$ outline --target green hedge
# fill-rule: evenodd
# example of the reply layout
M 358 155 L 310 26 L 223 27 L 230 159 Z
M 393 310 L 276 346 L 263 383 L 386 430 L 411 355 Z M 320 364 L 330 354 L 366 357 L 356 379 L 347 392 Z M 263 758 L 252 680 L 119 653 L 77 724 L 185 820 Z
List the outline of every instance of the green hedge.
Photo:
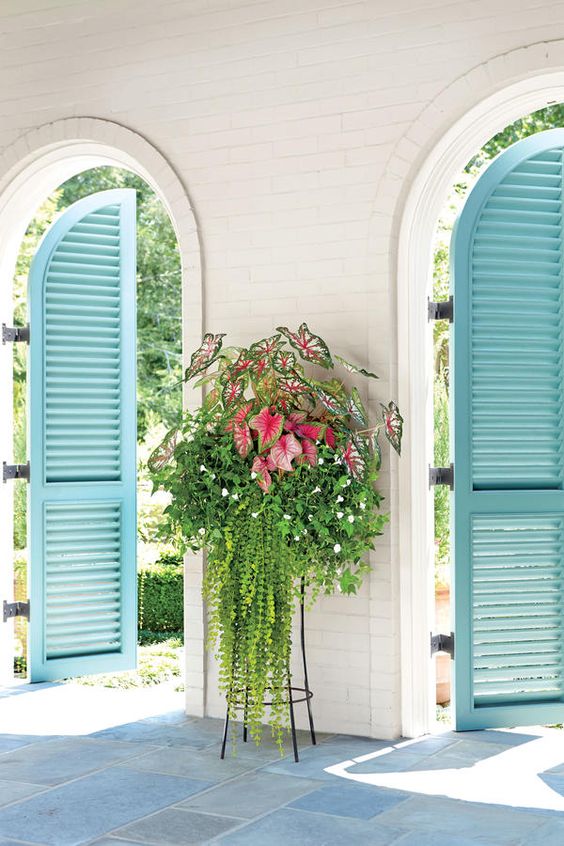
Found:
M 183 611 L 183 566 L 157 566 L 138 572 L 138 619 L 139 629 L 148 630 L 155 632 L 178 632 L 184 629 Z

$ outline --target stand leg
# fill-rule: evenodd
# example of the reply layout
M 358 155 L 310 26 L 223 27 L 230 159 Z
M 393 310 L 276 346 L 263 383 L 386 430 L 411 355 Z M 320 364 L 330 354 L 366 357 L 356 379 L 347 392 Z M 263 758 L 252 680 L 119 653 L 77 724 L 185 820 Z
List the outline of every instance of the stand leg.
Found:
M 303 577 L 301 583 L 300 621 L 301 637 L 301 647 L 303 663 L 304 680 L 304 684 L 306 691 L 306 700 L 311 739 L 312 745 L 316 745 L 316 737 L 311 702 L 309 695 L 309 686 L 305 645 L 305 621 L 304 617 L 305 591 L 305 585 Z
M 248 714 L 248 687 L 245 692 L 245 699 L 243 719 L 243 741 L 246 743 L 248 739 L 247 712 Z
M 291 732 L 293 748 L 294 759 L 297 764 L 299 761 L 298 749 L 295 722 L 294 707 L 292 691 L 291 684 L 291 678 L 289 678 L 288 687 L 290 718 Z
M 226 745 L 228 733 L 229 719 L 229 703 L 227 707 L 224 725 L 222 744 L 220 756 L 222 760 L 225 758 Z

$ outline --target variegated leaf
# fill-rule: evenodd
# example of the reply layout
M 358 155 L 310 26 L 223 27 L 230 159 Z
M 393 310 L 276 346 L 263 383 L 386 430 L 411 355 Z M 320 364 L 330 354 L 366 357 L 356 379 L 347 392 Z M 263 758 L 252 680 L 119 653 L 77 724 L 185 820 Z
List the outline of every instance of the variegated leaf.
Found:
M 252 437 L 248 422 L 244 421 L 241 423 L 236 423 L 233 430 L 233 436 L 235 445 L 238 452 L 243 458 L 246 458 L 252 445 Z
M 335 435 L 333 430 L 331 427 L 327 426 L 325 430 L 325 441 L 326 445 L 332 449 L 335 449 L 336 443 Z
M 286 418 L 284 425 L 284 429 L 289 432 L 295 432 L 300 424 L 304 422 L 307 416 L 305 412 L 297 411 L 289 414 Z
M 382 458 L 382 453 L 380 445 L 378 436 L 379 432 L 377 431 L 373 433 L 372 440 L 372 447 L 376 465 L 376 470 L 379 470 L 381 468 Z
M 271 405 L 274 401 L 278 392 L 278 388 L 277 381 L 274 374 L 271 371 L 267 371 L 266 375 L 260 379 L 252 381 L 252 387 L 255 394 L 260 403 L 264 405 Z
M 367 414 L 358 391 L 356 387 L 353 387 L 348 403 L 348 412 L 355 422 L 363 426 L 367 426 Z
M 237 423 L 239 424 L 246 420 L 248 416 L 254 408 L 254 401 L 250 400 L 245 402 L 237 408 L 232 419 L 228 423 L 226 427 L 226 431 L 232 431 Z
M 317 364 L 325 368 L 329 369 L 333 367 L 330 351 L 323 339 L 312 333 L 304 321 L 296 332 L 292 332 L 286 327 L 277 327 L 277 331 L 282 333 L 305 361 Z
M 214 387 L 210 392 L 206 394 L 203 403 L 203 407 L 206 411 L 210 411 L 214 409 L 220 401 L 221 393 L 219 387 Z
M 251 369 L 255 360 L 248 350 L 243 349 L 232 367 L 232 373 L 237 377 Z
M 269 407 L 264 407 L 257 415 L 250 419 L 249 424 L 252 429 L 258 433 L 258 449 L 260 453 L 269 448 L 278 440 L 282 432 L 284 419 L 281 414 L 271 412 Z
M 375 374 L 346 360 L 342 357 L 338 355 L 335 355 L 335 359 L 348 371 L 352 373 L 357 373 L 370 378 L 378 379 L 379 377 Z
M 297 426 L 296 434 L 314 441 L 316 441 L 320 439 L 326 427 L 324 424 L 310 421 L 306 421 Z
M 290 378 L 280 382 L 279 387 L 280 391 L 291 396 L 297 396 L 306 393 L 311 390 L 308 383 L 298 378 L 294 377 L 295 378 Z
M 224 405 L 226 408 L 241 399 L 244 391 L 244 382 L 240 378 L 232 381 L 230 380 L 225 383 L 222 393 L 222 398 Z
M 302 450 L 302 454 L 297 456 L 296 461 L 298 465 L 307 463 L 314 467 L 317 462 L 317 448 L 316 444 L 306 438 L 301 441 Z
M 268 356 L 277 351 L 283 342 L 280 341 L 280 334 L 275 335 L 254 343 L 250 346 L 250 351 L 253 356 Z
M 403 431 L 403 419 L 396 404 L 392 400 L 386 407 L 381 403 L 382 411 L 382 418 L 384 422 L 384 432 L 386 437 L 396 452 L 401 456 L 401 443 Z
M 222 339 L 226 333 L 216 334 L 208 333 L 204 335 L 201 347 L 192 354 L 190 364 L 185 373 L 185 379 L 188 380 L 192 378 L 198 373 L 205 369 L 218 357 L 222 344 Z
M 281 373 L 286 374 L 292 373 L 296 365 L 296 357 L 293 352 L 284 350 L 283 349 L 277 351 L 273 358 L 273 365 L 276 370 Z
M 272 447 L 270 451 L 270 456 L 276 467 L 289 472 L 293 470 L 291 462 L 294 458 L 302 453 L 302 447 L 292 432 L 290 432 L 280 437 Z
M 266 460 L 260 456 L 256 456 L 251 467 L 251 472 L 255 473 L 257 483 L 262 490 L 266 493 L 268 493 L 272 480 L 268 468 Z
M 177 428 L 168 432 L 161 443 L 151 454 L 148 460 L 148 467 L 151 472 L 159 472 L 171 459 L 178 442 L 180 432 Z
M 319 400 L 324 407 L 335 415 L 348 415 L 348 408 L 340 402 L 334 395 L 323 389 L 317 387 L 316 393 Z

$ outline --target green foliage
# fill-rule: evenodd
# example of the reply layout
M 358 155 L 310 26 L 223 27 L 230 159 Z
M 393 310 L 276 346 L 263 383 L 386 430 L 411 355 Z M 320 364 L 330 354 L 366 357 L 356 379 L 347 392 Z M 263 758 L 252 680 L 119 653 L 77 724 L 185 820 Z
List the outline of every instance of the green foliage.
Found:
M 146 570 L 141 570 L 138 574 L 138 621 L 140 629 L 156 632 L 175 632 L 182 631 L 184 626 L 183 613 L 184 608 L 183 587 L 183 565 L 174 566 L 161 564 Z
M 349 394 L 341 380 L 316 381 L 285 349 L 279 334 L 244 349 L 221 350 L 221 338 L 209 336 L 194 355 L 189 375 L 197 375 L 215 361 L 208 397 L 198 412 L 186 414 L 181 428 L 168 433 L 149 461 L 155 483 L 170 494 L 163 533 L 182 549 L 207 550 L 204 595 L 208 603 L 210 644 L 217 645 L 221 686 L 233 718 L 243 707 L 252 736 L 260 740 L 265 698 L 272 702 L 268 719 L 279 744 L 288 718 L 287 691 L 290 680 L 291 624 L 301 579 L 308 587 L 310 603 L 320 593 L 355 593 L 369 568 L 363 557 L 383 530 L 388 516 L 379 512 L 381 498 L 374 486 L 380 454 L 373 447 L 380 427 L 399 449 L 401 418 L 393 403 L 383 409 L 382 422 L 363 430 L 365 413 L 356 388 Z M 328 367 L 331 358 L 325 344 L 303 324 L 291 340 L 304 359 Z

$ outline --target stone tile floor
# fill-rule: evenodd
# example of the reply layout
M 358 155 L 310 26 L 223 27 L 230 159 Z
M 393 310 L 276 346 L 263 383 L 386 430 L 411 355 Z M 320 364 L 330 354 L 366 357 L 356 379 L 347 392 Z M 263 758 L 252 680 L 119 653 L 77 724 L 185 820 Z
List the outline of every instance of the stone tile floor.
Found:
M 564 846 L 564 731 L 553 729 L 500 730 L 459 734 L 451 732 L 396 743 L 337 735 L 320 735 L 317 747 L 310 746 L 306 732 L 299 732 L 301 762 L 295 765 L 292 756 L 282 758 L 269 740 L 260 748 L 239 742 L 236 756 L 219 761 L 222 721 L 189 718 L 182 712 L 182 696 L 162 688 L 139 691 L 123 691 L 68 685 L 47 684 L 0 689 L 0 846 L 23 844 L 122 846 L 178 846 L 213 843 L 228 846 L 389 846 Z

